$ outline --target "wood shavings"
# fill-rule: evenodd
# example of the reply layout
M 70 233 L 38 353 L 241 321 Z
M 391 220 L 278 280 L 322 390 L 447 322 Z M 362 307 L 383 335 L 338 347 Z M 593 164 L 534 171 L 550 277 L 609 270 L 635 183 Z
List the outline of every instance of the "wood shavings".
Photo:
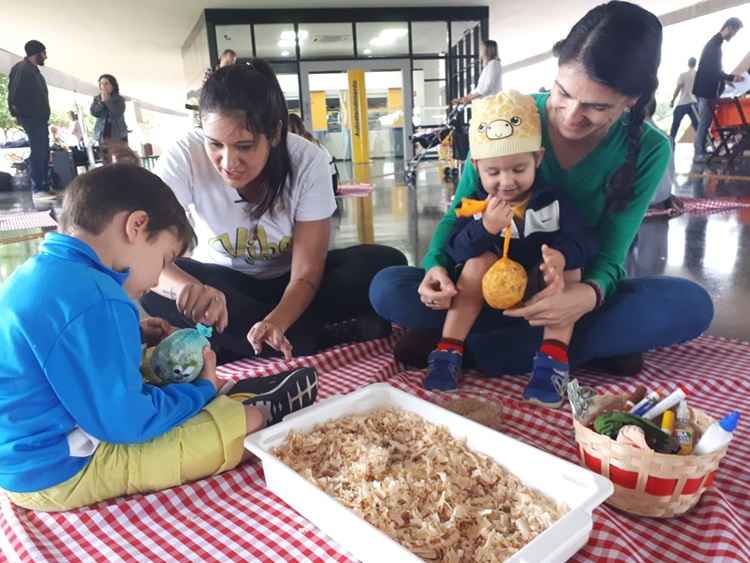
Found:
M 411 413 L 395 409 L 380 409 L 363 415 L 354 415 L 320 424 L 307 434 L 290 433 L 285 444 L 274 450 L 274 454 L 284 463 L 426 561 L 459 562 L 497 562 L 511 556 L 561 517 L 568 509 L 523 485 L 519 479 L 486 456 L 471 451 L 444 428 L 429 423 Z
M 436 403 L 440 406 L 464 417 L 484 425 L 495 430 L 500 430 L 502 425 L 502 410 L 499 404 L 487 402 L 479 399 L 467 398 L 457 398 Z

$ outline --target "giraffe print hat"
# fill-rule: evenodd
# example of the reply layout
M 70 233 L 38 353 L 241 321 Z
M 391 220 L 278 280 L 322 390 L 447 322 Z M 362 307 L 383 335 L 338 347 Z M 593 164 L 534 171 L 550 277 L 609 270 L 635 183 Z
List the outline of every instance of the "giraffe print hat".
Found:
M 471 156 L 476 160 L 536 151 L 541 148 L 541 120 L 533 98 L 513 90 L 500 92 L 496 95 L 475 100 L 472 104 L 472 117 L 469 131 Z

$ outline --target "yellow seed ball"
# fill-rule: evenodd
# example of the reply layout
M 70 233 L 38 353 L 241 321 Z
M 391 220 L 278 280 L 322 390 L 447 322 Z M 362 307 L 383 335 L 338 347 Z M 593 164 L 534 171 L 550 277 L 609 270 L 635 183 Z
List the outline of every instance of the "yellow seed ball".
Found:
M 527 286 L 528 278 L 526 271 L 519 263 L 507 258 L 500 258 L 485 274 L 482 281 L 482 289 L 484 297 L 489 306 L 493 308 L 503 310 L 513 307 L 522 301 Z

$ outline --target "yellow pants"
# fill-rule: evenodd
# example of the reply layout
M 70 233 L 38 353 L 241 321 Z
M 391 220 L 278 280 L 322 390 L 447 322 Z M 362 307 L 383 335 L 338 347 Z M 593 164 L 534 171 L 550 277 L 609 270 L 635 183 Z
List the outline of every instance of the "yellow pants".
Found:
M 41 511 L 61 511 L 73 509 L 120 496 L 166 489 L 231 469 L 239 464 L 244 450 L 243 440 L 246 434 L 246 421 L 243 403 L 225 396 L 219 396 L 193 417 L 174 429 L 146 443 L 126 445 L 100 443 L 89 463 L 79 472 L 65 482 L 43 490 L 29 493 L 7 493 L 13 503 L 25 508 Z

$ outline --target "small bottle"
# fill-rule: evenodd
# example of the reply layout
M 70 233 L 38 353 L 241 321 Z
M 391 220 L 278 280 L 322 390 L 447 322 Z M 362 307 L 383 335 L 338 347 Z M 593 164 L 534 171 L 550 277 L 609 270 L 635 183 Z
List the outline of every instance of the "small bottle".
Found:
M 713 453 L 728 445 L 733 436 L 733 432 L 737 427 L 740 415 L 739 412 L 733 411 L 718 422 L 713 423 L 706 431 L 696 445 L 693 454 L 702 455 Z
M 688 455 L 692 453 L 693 449 L 694 431 L 690 423 L 688 406 L 686 401 L 681 401 L 677 409 L 676 418 L 675 436 L 678 442 L 680 448 L 678 453 L 681 455 Z

